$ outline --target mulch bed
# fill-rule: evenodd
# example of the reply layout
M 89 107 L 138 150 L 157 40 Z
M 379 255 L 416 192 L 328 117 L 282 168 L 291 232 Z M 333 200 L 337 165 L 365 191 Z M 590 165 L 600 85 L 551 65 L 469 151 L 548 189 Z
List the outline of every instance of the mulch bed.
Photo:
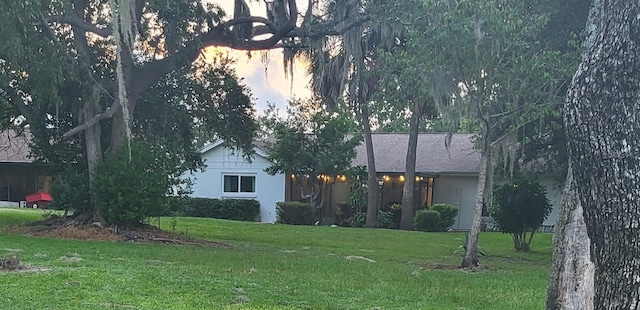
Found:
M 103 227 L 97 223 L 93 224 L 79 224 L 68 218 L 58 217 L 54 217 L 44 221 L 38 222 L 23 226 L 11 226 L 3 228 L 3 230 L 10 233 L 35 236 L 61 238 L 64 239 L 87 240 L 124 242 L 152 243 L 155 244 L 173 244 L 222 248 L 233 248 L 230 244 L 215 241 L 191 238 L 183 234 L 172 233 L 151 225 L 144 225 L 133 227 L 120 228 L 112 227 Z

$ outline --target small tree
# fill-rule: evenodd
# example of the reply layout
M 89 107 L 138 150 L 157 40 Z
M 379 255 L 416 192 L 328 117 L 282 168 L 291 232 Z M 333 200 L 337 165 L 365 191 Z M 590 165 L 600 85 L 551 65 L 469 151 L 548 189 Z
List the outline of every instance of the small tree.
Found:
M 530 249 L 530 244 L 537 228 L 542 224 L 551 211 L 551 206 L 546 196 L 546 189 L 537 181 L 526 178 L 517 179 L 511 183 L 506 183 L 496 187 L 493 193 L 493 203 L 490 209 L 490 214 L 496 223 L 500 231 L 511 234 L 514 241 L 514 246 L 517 251 L 523 251 L 528 252 Z M 527 233 L 529 236 L 527 240 Z
M 273 113 L 265 119 L 266 126 L 271 131 L 273 142 L 267 142 L 268 158 L 271 164 L 265 171 L 270 174 L 292 174 L 302 193 L 302 198 L 313 205 L 320 213 L 324 205 L 324 191 L 332 180 L 331 176 L 345 173 L 356 154 L 355 147 L 361 143 L 361 134 L 349 135 L 349 129 L 354 128 L 353 121 L 345 114 L 328 114 L 318 102 L 312 100 L 290 102 L 289 115 L 285 120 L 280 119 Z

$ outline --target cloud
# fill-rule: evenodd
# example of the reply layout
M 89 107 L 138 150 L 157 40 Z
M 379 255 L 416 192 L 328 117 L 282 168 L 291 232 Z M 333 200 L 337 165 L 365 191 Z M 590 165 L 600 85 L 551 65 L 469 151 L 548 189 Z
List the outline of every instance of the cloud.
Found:
M 226 48 L 211 47 L 205 50 L 205 57 L 217 51 L 227 54 L 232 58 L 236 60 L 235 69 L 239 77 L 244 78 L 245 83 L 251 90 L 253 95 L 257 100 L 257 107 L 260 113 L 265 109 L 268 103 L 272 103 L 279 107 L 281 114 L 285 109 L 287 101 L 292 98 L 307 98 L 311 96 L 309 88 L 309 78 L 306 74 L 306 64 L 296 60 L 292 76 L 285 77 L 281 49 L 267 51 L 267 61 L 262 61 L 263 52 L 257 51 L 251 52 L 251 58 L 246 52 L 233 50 Z M 266 8 L 262 1 L 248 1 L 253 16 L 266 16 Z M 230 16 L 233 11 L 233 1 L 216 1 L 212 0 L 208 2 L 219 4 Z M 308 1 L 297 0 L 299 12 L 306 12 Z
M 226 53 L 232 58 L 236 60 L 234 67 L 239 77 L 244 79 L 245 84 L 250 88 L 253 96 L 256 100 L 258 112 L 262 112 L 267 107 L 267 103 L 271 103 L 276 105 L 280 109 L 281 113 L 284 112 L 288 100 L 292 98 L 307 98 L 311 96 L 309 88 L 309 78 L 306 74 L 306 65 L 299 61 L 294 62 L 293 74 L 285 76 L 282 58 L 282 52 L 280 49 L 268 51 L 263 61 L 263 52 L 252 52 L 250 58 L 246 52 L 237 51 L 224 48 L 209 48 L 204 51 L 205 59 L 218 52 Z

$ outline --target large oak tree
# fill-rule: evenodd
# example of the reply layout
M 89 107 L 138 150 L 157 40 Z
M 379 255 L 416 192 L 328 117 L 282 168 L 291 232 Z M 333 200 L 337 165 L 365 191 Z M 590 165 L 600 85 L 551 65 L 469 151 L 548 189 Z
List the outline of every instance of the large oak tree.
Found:
M 367 20 L 366 16 L 358 14 L 346 18 L 330 19 L 312 14 L 313 1 L 308 1 L 309 9 L 301 13 L 295 0 L 266 1 L 268 10 L 262 16 L 252 14 L 245 0 L 236 0 L 233 14 L 226 12 L 214 1 L 74 0 L 39 0 L 33 1 L 3 2 L 0 6 L 1 24 L 3 31 L 0 38 L 0 64 L 9 77 L 2 86 L 8 90 L 3 96 L 18 112 L 17 120 L 29 125 L 38 143 L 47 144 L 51 141 L 44 132 L 55 131 L 56 135 L 67 140 L 75 140 L 84 145 L 89 172 L 94 171 L 105 151 L 114 151 L 126 142 L 143 97 L 155 84 L 168 74 L 188 67 L 201 56 L 205 48 L 213 46 L 249 51 L 285 48 L 285 62 L 291 62 L 293 53 L 287 52 L 306 44 L 306 40 L 330 34 L 339 34 Z M 63 118 L 65 126 L 58 126 Z
M 584 218 L 591 245 L 592 260 L 595 266 L 594 282 L 595 286 L 594 309 L 636 309 L 640 303 L 640 242 L 640 213 L 638 209 L 640 193 L 639 170 L 640 122 L 638 118 L 638 104 L 640 100 L 640 77 L 638 69 L 640 62 L 640 4 L 636 1 L 604 0 L 600 17 L 591 20 L 591 26 L 597 29 L 594 39 L 576 73 L 568 94 L 565 115 L 569 151 L 578 200 L 584 211 Z

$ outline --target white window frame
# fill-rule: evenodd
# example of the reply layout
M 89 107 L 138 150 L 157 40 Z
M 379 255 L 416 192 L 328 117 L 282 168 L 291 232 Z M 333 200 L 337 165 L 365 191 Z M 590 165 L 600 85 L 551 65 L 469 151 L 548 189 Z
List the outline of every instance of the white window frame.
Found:
M 257 174 L 247 173 L 240 173 L 226 172 L 222 173 L 221 180 L 221 190 L 223 197 L 257 197 L 257 188 L 258 187 L 257 180 Z M 229 192 L 225 191 L 225 178 L 229 176 L 234 176 L 238 177 L 238 192 Z M 242 177 L 252 177 L 254 180 L 253 187 L 253 192 L 241 192 Z

